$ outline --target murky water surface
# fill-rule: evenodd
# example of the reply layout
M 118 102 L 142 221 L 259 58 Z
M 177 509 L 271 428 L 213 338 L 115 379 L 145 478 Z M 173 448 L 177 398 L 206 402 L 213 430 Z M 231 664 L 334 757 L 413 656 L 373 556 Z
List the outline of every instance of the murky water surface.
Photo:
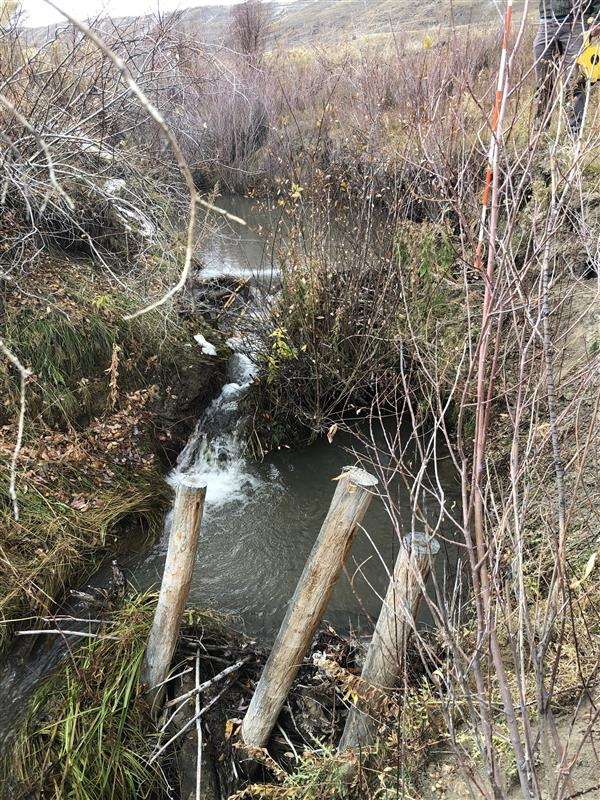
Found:
M 216 204 L 245 221 L 247 226 L 241 226 L 224 218 L 211 217 L 212 233 L 207 235 L 200 249 L 199 256 L 203 264 L 203 275 L 208 278 L 226 275 L 253 278 L 264 278 L 277 269 L 277 246 L 273 243 L 277 233 L 286 228 L 286 222 L 281 210 L 277 205 L 260 204 L 249 199 L 237 197 L 217 198 Z
M 209 489 L 190 600 L 193 604 L 210 606 L 240 614 L 250 632 L 270 637 L 281 620 L 328 509 L 335 487 L 334 479 L 352 459 L 343 447 L 352 443 L 350 437 L 340 437 L 333 446 L 324 441 L 298 452 L 280 451 L 268 457 L 262 464 L 247 466 L 245 474 L 221 475 L 221 483 L 211 501 Z M 387 585 L 387 568 L 392 566 L 398 546 L 397 537 L 382 501 L 374 497 L 346 564 L 352 583 L 345 574 L 341 575 L 326 617 L 343 631 L 364 623 L 364 611 L 376 616 Z M 166 551 L 165 536 L 163 541 L 132 568 L 134 580 L 143 587 L 159 581 Z M 409 498 L 405 496 L 404 532 L 411 532 L 411 515 Z M 449 476 L 447 501 L 452 503 L 454 491 Z M 230 478 L 233 485 L 231 494 L 224 500 Z M 438 510 L 431 508 L 432 520 Z M 449 527 L 445 534 L 453 536 Z M 403 494 L 397 487 L 402 502 Z

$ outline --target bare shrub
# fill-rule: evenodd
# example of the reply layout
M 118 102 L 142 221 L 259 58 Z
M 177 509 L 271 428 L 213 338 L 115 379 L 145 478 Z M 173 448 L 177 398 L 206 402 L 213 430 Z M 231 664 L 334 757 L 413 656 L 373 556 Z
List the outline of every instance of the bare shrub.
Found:
M 396 291 L 392 251 L 361 227 L 352 228 L 344 232 L 332 214 L 325 223 L 319 213 L 296 205 L 292 197 L 288 233 L 280 244 L 281 290 L 273 310 L 267 309 L 257 332 L 260 342 L 257 358 L 265 370 L 265 381 L 260 389 L 259 409 L 255 413 L 255 440 L 260 448 L 267 449 L 296 437 L 311 439 L 323 431 L 323 426 L 337 416 L 357 408 L 367 397 L 375 379 L 383 381 L 388 370 L 395 371 L 399 352 L 395 325 L 400 299 Z M 337 229 L 338 239 L 332 240 L 332 232 Z
M 317 44 L 312 51 L 271 48 L 260 61 L 249 63 L 241 48 L 226 49 L 201 44 L 180 30 L 173 34 L 180 54 L 181 80 L 189 89 L 182 95 L 181 116 L 196 120 L 184 129 L 184 142 L 190 142 L 189 157 L 206 172 L 206 177 L 236 191 L 273 191 L 276 178 L 295 180 L 314 196 L 324 187 L 328 195 L 337 194 L 341 202 L 370 190 L 378 203 L 394 208 L 400 201 L 412 218 L 436 218 L 442 198 L 437 188 L 441 181 L 446 194 L 460 192 L 463 200 L 477 205 L 470 192 L 479 162 L 480 142 L 459 136 L 462 128 L 477 130 L 485 120 L 484 103 L 490 82 L 489 56 L 498 36 L 469 30 L 453 34 L 426 50 L 396 36 L 386 43 L 342 45 L 333 52 Z M 198 120 L 198 108 L 202 109 L 203 118 Z M 245 3 L 235 9 L 244 13 Z
M 243 0 L 245 1 L 233 7 L 231 13 L 231 29 L 230 34 L 232 48 L 246 58 L 250 64 L 257 66 L 262 59 L 270 26 L 270 5 L 259 0 Z
M 144 146 L 145 110 L 131 102 L 129 88 L 108 59 L 84 36 L 71 30 L 58 30 L 54 37 L 37 48 L 27 47 L 18 27 L 2 28 L 0 40 L 3 56 L 0 68 L 0 128 L 2 132 L 2 202 L 5 223 L 2 259 L 6 273 L 21 270 L 47 245 L 87 252 L 102 261 L 111 255 L 119 257 L 123 263 L 132 262 L 173 236 L 168 205 L 177 201 L 157 160 L 156 147 Z M 123 30 L 114 35 L 112 45 L 154 92 L 170 70 L 158 44 L 140 34 L 133 43 Z

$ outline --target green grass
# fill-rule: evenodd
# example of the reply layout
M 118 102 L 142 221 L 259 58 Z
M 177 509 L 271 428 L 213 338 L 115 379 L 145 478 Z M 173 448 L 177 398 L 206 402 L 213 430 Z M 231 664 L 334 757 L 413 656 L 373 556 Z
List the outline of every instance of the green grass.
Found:
M 120 383 L 123 388 L 136 388 L 144 384 L 144 376 L 156 372 L 157 360 L 166 366 L 185 340 L 191 340 L 190 334 L 172 309 L 162 310 L 128 321 L 123 317 L 144 305 L 135 292 L 125 290 L 119 285 L 112 285 L 88 263 L 63 261 L 57 264 L 45 274 L 33 276 L 31 289 L 41 296 L 24 302 L 14 302 L 19 298 L 6 292 L 3 337 L 6 343 L 35 375 L 28 388 L 29 419 L 39 414 L 45 421 L 62 427 L 80 423 L 84 417 L 103 413 L 109 386 L 108 372 L 114 345 L 120 347 Z M 18 383 L 16 374 L 2 362 L 0 366 L 0 393 L 5 417 L 13 416 L 18 400 Z
M 112 475 L 106 477 L 107 485 L 100 485 L 94 473 L 87 476 L 74 466 L 56 470 L 51 492 L 30 482 L 19 482 L 20 521 L 14 521 L 11 506 L 6 502 L 0 504 L 0 552 L 4 558 L 0 573 L 0 650 L 6 645 L 13 625 L 1 623 L 23 614 L 49 612 L 53 598 L 60 597 L 67 587 L 91 574 L 104 556 L 115 547 L 109 535 L 119 527 L 121 534 L 129 527 L 153 537 L 161 530 L 164 512 L 169 503 L 170 491 L 158 469 L 145 470 L 137 474 L 129 469 L 112 468 Z M 86 510 L 77 510 L 59 498 L 75 491 L 79 495 L 88 494 L 94 499 Z M 7 463 L 0 460 L 0 479 L 5 486 L 8 469 Z
M 80 647 L 37 691 L 27 716 L 3 765 L 3 785 L 11 791 L 13 797 L 35 796 L 55 800 L 125 800 L 161 797 L 165 786 L 161 765 L 149 763 L 152 742 L 149 736 L 153 729 L 146 701 L 139 688 L 139 677 L 156 598 L 150 594 L 141 594 L 110 616 L 110 623 L 99 632 L 118 637 L 118 641 L 98 637 Z
M 17 313 L 10 316 L 7 328 L 7 343 L 35 374 L 34 392 L 36 401 L 33 406 L 34 410 L 39 409 L 43 416 L 51 421 L 59 417 L 66 421 L 74 420 L 85 406 L 81 397 L 82 380 L 105 369 L 109 363 L 115 336 L 105 320 L 98 316 L 91 315 L 84 326 L 75 324 L 62 312 L 52 309 L 42 315 L 34 308 L 21 307 Z M 17 385 L 9 372 L 3 372 L 7 402 L 14 407 L 17 401 Z
M 36 690 L 0 765 L 0 797 L 13 799 L 29 797 L 50 800 L 155 800 L 174 796 L 172 790 L 168 790 L 166 773 L 170 773 L 173 750 L 168 750 L 159 762 L 149 763 L 157 742 L 157 729 L 151 717 L 148 701 L 140 686 L 141 668 L 157 598 L 156 593 L 144 592 L 126 601 L 122 607 L 104 614 L 104 623 L 96 632 L 98 637 L 83 641 Z M 229 646 L 238 637 L 230 626 L 230 620 L 213 611 L 188 609 L 184 616 L 182 631 L 197 638 L 207 634 Z M 169 775 L 170 783 L 177 785 L 177 775 Z M 175 660 L 183 656 L 176 653 Z

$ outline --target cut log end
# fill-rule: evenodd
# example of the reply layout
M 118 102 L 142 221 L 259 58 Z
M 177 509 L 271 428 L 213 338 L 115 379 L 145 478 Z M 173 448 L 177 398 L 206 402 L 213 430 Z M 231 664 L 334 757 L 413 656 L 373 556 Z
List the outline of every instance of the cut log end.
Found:
M 378 484 L 378 480 L 375 476 L 363 469 L 355 466 L 347 466 L 343 468 L 343 474 L 347 476 L 349 481 L 358 486 L 366 488 L 373 487 Z
M 186 475 L 182 480 L 177 482 L 176 489 L 181 489 L 185 491 L 196 491 L 199 489 L 207 489 L 207 481 L 196 476 L 191 475 Z

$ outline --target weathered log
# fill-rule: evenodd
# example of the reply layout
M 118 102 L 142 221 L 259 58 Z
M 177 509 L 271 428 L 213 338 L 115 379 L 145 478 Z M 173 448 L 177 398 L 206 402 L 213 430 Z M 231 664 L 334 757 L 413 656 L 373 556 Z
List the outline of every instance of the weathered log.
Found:
M 142 670 L 142 681 L 150 689 L 162 684 L 167 677 L 176 645 L 181 621 L 188 597 L 196 555 L 199 532 L 203 512 L 206 490 L 206 486 L 198 486 L 191 479 L 186 479 L 177 486 L 166 560 L 157 607 L 155 613 Z
M 439 551 L 439 542 L 417 532 L 403 538 L 388 588 L 367 653 L 361 675 L 366 686 L 372 686 L 385 691 L 393 688 L 396 683 L 409 636 L 414 626 L 414 622 L 422 595 L 422 588 L 429 575 L 433 559 Z M 368 702 L 350 710 L 338 749 L 340 752 L 351 749 L 358 751 L 373 744 L 376 738 L 377 722 L 369 712 Z
M 326 518 L 300 578 L 275 642 L 243 721 L 241 734 L 245 744 L 254 747 L 265 747 L 297 672 L 310 645 L 327 606 L 343 564 L 352 544 L 358 526 L 362 520 L 371 500 L 378 479 L 361 469 L 346 467 L 341 475 Z

